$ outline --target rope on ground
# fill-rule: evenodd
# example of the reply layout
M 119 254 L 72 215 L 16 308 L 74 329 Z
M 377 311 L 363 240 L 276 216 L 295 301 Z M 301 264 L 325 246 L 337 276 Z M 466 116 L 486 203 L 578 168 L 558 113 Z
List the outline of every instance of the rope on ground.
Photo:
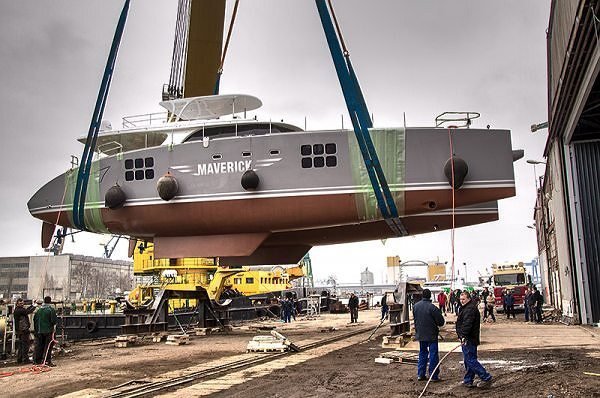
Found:
M 459 343 L 458 345 L 453 348 L 447 353 L 444 356 L 438 363 L 432 372 L 424 388 L 418 398 L 421 398 L 424 394 L 433 377 L 433 376 L 438 369 L 441 364 L 446 358 L 447 356 L 458 348 L 461 347 L 462 343 Z

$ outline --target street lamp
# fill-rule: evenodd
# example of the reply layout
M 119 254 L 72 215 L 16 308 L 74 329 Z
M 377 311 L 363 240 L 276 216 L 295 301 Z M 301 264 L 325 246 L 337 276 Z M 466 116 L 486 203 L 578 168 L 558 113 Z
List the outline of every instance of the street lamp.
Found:
M 546 162 L 530 159 L 526 160 L 527 163 L 533 165 L 534 171 L 534 178 L 535 182 L 536 192 L 537 194 L 538 184 L 538 179 L 536 171 L 536 165 L 543 164 L 544 164 L 545 166 Z

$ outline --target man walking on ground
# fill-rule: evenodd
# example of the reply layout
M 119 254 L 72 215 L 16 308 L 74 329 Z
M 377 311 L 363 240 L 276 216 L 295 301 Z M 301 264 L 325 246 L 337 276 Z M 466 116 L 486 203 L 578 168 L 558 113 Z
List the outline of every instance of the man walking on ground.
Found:
M 35 310 L 35 306 L 24 307 L 24 301 L 22 298 L 18 298 L 16 302 L 16 307 L 13 314 L 14 326 L 18 339 L 18 348 L 17 363 L 22 363 L 26 364 L 31 362 L 29 359 L 29 351 L 31 343 L 30 334 L 30 324 L 29 315 Z
M 443 290 L 438 294 L 437 298 L 437 302 L 438 300 L 439 307 L 444 316 L 446 315 L 446 307 L 447 297 Z
M 438 340 L 439 328 L 445 324 L 444 318 L 439 308 L 432 304 L 431 299 L 431 291 L 425 288 L 422 293 L 422 300 L 415 304 L 413 310 L 413 314 L 415 326 L 415 340 L 419 341 L 420 346 L 417 372 L 418 381 L 422 381 L 426 380 L 427 362 L 429 358 L 429 373 L 432 382 L 440 381 L 438 368 L 432 376 L 432 373 L 439 361 L 438 346 Z
M 474 380 L 476 374 L 482 380 L 475 385 L 480 388 L 485 388 L 489 387 L 492 381 L 492 377 L 479 362 L 477 358 L 477 347 L 480 343 L 480 313 L 474 302 L 467 293 L 463 293 L 460 297 L 461 306 L 456 323 L 456 331 L 461 343 L 466 373 L 463 380 L 463 385 L 467 387 L 474 387 Z
M 352 292 L 349 300 L 348 305 L 350 311 L 351 319 L 351 323 L 357 323 L 358 315 L 359 298 L 353 293 Z
M 44 299 L 44 303 L 36 312 L 34 316 L 34 333 L 36 337 L 36 343 L 34 359 L 34 364 L 44 364 L 51 367 L 55 366 L 52 362 L 51 357 L 53 342 L 53 336 L 57 320 L 57 316 L 55 311 L 51 304 L 51 297 L 47 295 Z

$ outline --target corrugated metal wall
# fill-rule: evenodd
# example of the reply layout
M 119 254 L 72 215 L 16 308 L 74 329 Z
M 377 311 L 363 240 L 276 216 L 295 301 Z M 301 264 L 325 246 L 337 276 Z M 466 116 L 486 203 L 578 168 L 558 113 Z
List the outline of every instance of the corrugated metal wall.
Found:
M 579 184 L 579 194 L 581 209 L 581 214 L 587 272 L 588 276 L 588 286 L 592 287 L 589 292 L 592 312 L 592 321 L 596 323 L 600 322 L 600 202 L 597 197 L 600 190 L 600 141 L 589 142 L 574 143 L 575 160 Z
M 552 3 L 551 19 L 549 25 L 549 44 L 548 49 L 549 65 L 550 99 L 554 101 L 554 94 L 556 91 L 566 57 L 567 48 L 571 37 L 572 31 L 576 26 L 575 19 L 577 15 L 577 11 L 582 0 L 554 0 Z

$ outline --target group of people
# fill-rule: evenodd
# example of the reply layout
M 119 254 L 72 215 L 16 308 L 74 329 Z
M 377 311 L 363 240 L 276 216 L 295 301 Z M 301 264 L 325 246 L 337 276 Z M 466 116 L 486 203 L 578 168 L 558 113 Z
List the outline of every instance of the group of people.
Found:
M 35 343 L 33 360 L 33 364 L 38 365 L 45 365 L 51 367 L 55 366 L 52 360 L 52 349 L 54 341 L 54 334 L 57 321 L 57 315 L 55 310 L 51 303 L 51 297 L 46 296 L 43 301 L 25 308 L 25 301 L 21 298 L 17 299 L 13 317 L 15 330 L 18 337 L 17 363 L 27 364 L 32 362 L 29 358 L 29 352 L 31 344 L 31 331 L 30 314 L 34 313 L 33 320 Z
M 459 306 L 453 310 L 457 311 L 456 332 L 460 341 L 464 360 L 465 372 L 462 384 L 469 388 L 475 387 L 484 388 L 489 387 L 492 381 L 492 377 L 477 359 L 477 347 L 480 343 L 480 315 L 477 300 L 472 299 L 471 294 L 465 291 L 458 294 Z M 417 380 L 422 381 L 427 380 L 427 369 L 432 382 L 441 382 L 439 365 L 438 340 L 439 328 L 446 323 L 441 309 L 432 303 L 430 289 L 423 289 L 422 300 L 414 304 L 413 312 L 415 327 L 415 338 L 419 343 L 420 348 L 417 369 Z M 481 379 L 478 383 L 474 384 L 476 375 Z

